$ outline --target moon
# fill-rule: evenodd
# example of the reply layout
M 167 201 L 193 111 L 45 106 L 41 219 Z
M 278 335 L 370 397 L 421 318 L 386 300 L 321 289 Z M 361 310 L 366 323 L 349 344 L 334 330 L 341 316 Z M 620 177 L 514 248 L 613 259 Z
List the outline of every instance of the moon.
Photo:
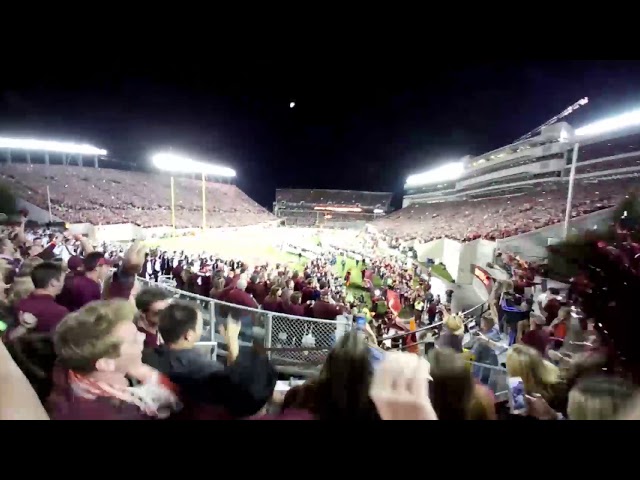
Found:
M 291 101 L 293 102 L 290 102 L 289 106 L 290 108 L 294 108 L 295 106 L 295 102 Z

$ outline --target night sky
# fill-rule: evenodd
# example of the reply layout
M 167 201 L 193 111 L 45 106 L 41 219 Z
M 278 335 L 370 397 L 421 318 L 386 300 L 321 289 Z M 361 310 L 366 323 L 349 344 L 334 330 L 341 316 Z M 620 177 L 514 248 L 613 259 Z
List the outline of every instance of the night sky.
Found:
M 124 162 L 144 164 L 151 153 L 167 146 L 200 159 L 223 163 L 237 170 L 239 186 L 258 202 L 270 209 L 276 188 L 330 188 L 397 192 L 396 206 L 407 175 L 468 154 L 477 155 L 511 142 L 586 95 L 591 103 L 566 119 L 576 127 L 608 115 L 640 107 L 640 64 L 636 62 L 558 62 L 508 63 L 504 62 L 457 64 L 433 61 L 429 69 L 405 59 L 392 62 L 278 59 L 267 55 L 261 59 L 245 58 L 203 66 L 203 62 L 169 60 L 155 66 L 150 62 L 105 60 L 66 70 L 58 58 L 55 65 L 14 64 L 11 73 L 0 78 L 0 134 L 87 142 L 109 150 L 110 155 Z

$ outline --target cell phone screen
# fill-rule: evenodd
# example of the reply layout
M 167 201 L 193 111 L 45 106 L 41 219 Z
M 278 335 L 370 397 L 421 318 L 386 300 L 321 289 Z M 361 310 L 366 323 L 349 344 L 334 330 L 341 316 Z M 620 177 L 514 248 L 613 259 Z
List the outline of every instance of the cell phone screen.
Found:
M 525 390 L 523 381 L 521 377 L 509 377 L 508 382 L 509 398 L 510 408 L 512 413 L 520 415 L 526 414 L 527 408 L 525 397 Z
M 372 347 L 374 346 L 369 346 L 369 354 L 371 365 L 375 368 L 380 362 L 383 359 L 384 355 L 384 351 L 378 348 Z

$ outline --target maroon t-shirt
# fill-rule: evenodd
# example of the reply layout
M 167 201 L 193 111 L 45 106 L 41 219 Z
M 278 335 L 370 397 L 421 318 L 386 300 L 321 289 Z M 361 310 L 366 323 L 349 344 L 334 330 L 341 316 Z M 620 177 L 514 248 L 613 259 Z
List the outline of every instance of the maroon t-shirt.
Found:
M 283 305 L 283 311 L 285 314 L 304 317 L 306 312 L 305 311 L 305 305 L 288 303 Z
M 80 309 L 85 305 L 93 301 L 100 300 L 101 298 L 101 289 L 99 283 L 84 275 L 78 275 L 73 280 L 70 286 L 70 305 L 67 306 L 73 311 Z
M 312 310 L 314 318 L 330 320 L 335 320 L 336 316 L 340 315 L 342 313 L 342 309 L 336 305 L 334 305 L 324 301 L 318 301 L 313 304 Z
M 153 349 L 160 345 L 157 331 L 156 333 L 150 332 L 141 325 L 136 323 L 136 327 L 138 331 L 145 334 L 144 348 L 149 348 Z
M 552 321 L 556 319 L 560 309 L 561 309 L 561 305 L 560 301 L 556 298 L 550 298 L 546 303 L 543 309 L 546 315 L 547 325 L 549 325 Z
M 283 306 L 282 302 L 279 298 L 275 299 L 275 300 L 270 297 L 267 297 L 262 304 L 262 309 L 266 311 L 276 312 L 281 313 L 279 312 L 283 312 Z
M 545 330 L 541 330 L 537 329 L 535 330 L 531 330 L 525 333 L 522 338 L 522 343 L 535 349 L 544 355 L 550 340 L 550 334 Z
M 316 289 L 306 286 L 308 287 L 304 287 L 301 293 L 302 293 L 301 302 L 304 303 L 313 299 Z
M 43 333 L 53 332 L 55 328 L 70 311 L 63 306 L 56 303 L 53 296 L 46 294 L 40 294 L 33 292 L 27 297 L 18 302 L 15 306 L 16 315 L 22 312 L 34 314 L 38 321 L 33 331 Z
M 49 400 L 47 409 L 49 413 L 51 420 L 152 420 L 153 418 L 145 414 L 135 405 L 119 401 L 106 397 L 99 397 L 94 400 L 91 400 L 76 396 L 69 392 L 65 392 L 59 397 L 52 395 Z
M 254 298 L 250 295 L 244 291 L 237 288 L 231 288 L 227 294 L 223 296 L 223 301 L 233 304 L 250 308 L 259 308 Z

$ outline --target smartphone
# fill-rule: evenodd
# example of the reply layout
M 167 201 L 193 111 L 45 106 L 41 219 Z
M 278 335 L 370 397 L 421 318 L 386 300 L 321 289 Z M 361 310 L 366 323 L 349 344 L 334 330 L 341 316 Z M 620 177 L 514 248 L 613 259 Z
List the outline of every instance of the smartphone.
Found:
M 371 365 L 375 368 L 380 362 L 383 359 L 384 355 L 384 351 L 381 349 L 376 347 L 370 346 L 369 347 L 369 356 Z
M 512 414 L 521 415 L 525 415 L 527 412 L 527 406 L 525 398 L 525 390 L 523 381 L 521 377 L 509 377 L 508 382 L 509 400 L 510 410 Z

